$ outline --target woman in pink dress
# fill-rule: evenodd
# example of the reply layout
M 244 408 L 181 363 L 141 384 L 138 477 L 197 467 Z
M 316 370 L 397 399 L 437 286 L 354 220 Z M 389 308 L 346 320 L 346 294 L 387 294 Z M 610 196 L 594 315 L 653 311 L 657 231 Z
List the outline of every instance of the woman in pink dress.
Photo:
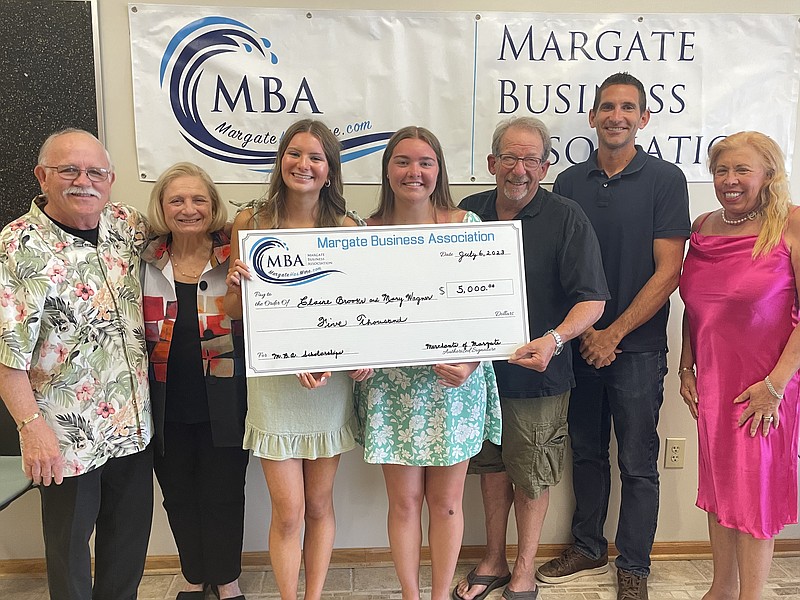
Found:
M 786 524 L 798 522 L 798 369 L 800 365 L 800 330 L 796 329 L 798 288 L 796 273 L 800 267 L 800 213 L 791 206 L 783 155 L 774 140 L 758 132 L 739 132 L 715 144 L 709 152 L 709 164 L 720 209 L 700 216 L 694 223 L 679 289 L 686 306 L 683 323 L 683 344 L 680 363 L 681 394 L 697 424 L 699 444 L 699 474 L 697 506 L 707 512 L 714 567 L 712 586 L 703 599 L 759 599 L 770 568 L 775 536 Z

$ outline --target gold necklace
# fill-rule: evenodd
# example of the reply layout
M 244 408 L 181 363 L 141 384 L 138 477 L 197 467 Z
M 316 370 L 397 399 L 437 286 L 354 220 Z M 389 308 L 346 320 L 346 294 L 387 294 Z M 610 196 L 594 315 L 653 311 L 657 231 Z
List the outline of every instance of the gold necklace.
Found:
M 196 275 L 188 274 L 181 270 L 170 248 L 169 254 L 171 261 L 175 270 L 183 276 L 187 278 L 194 279 L 198 279 L 202 275 L 203 271 L 202 271 Z

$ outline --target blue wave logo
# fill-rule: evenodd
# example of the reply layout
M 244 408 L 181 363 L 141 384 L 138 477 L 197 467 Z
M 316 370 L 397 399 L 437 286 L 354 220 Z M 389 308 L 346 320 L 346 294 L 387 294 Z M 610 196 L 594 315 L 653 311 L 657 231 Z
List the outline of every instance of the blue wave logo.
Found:
M 193 21 L 182 28 L 171 38 L 162 57 L 159 72 L 160 87 L 168 90 L 171 109 L 181 129 L 181 134 L 188 144 L 206 156 L 223 162 L 252 167 L 256 171 L 270 171 L 276 160 L 276 152 L 246 148 L 249 140 L 237 146 L 215 136 L 214 131 L 226 133 L 231 129 L 229 123 L 223 132 L 220 125 L 209 127 L 203 120 L 203 112 L 198 105 L 198 94 L 206 67 L 210 67 L 212 59 L 229 53 L 243 53 L 251 57 L 258 56 L 271 68 L 279 63 L 278 55 L 273 51 L 271 41 L 243 22 L 223 16 L 210 16 Z M 382 150 L 393 132 L 381 132 L 361 135 L 343 140 L 341 160 L 347 162 Z M 218 76 L 212 67 L 208 74 L 217 80 Z M 341 128 L 344 132 L 351 124 Z M 248 83 L 245 76 L 242 86 Z
M 257 276 L 262 280 L 268 283 L 279 285 L 295 286 L 310 283 L 342 271 L 331 269 L 309 273 L 301 255 L 290 253 L 288 245 L 278 238 L 272 237 L 264 237 L 250 249 L 250 261 Z M 287 275 L 281 275 L 277 270 L 285 270 Z

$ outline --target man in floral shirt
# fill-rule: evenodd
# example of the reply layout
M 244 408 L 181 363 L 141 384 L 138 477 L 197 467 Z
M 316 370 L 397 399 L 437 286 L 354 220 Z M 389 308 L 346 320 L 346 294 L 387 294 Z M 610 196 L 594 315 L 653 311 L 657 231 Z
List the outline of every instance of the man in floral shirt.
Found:
M 43 145 L 34 171 L 43 193 L 33 201 L 29 212 L 0 231 L 0 394 L 19 427 L 24 471 L 41 487 L 44 537 L 51 599 L 92 599 L 90 536 L 96 528 L 94 598 L 120 600 L 135 598 L 144 566 L 153 508 L 152 487 L 151 416 L 141 307 L 140 252 L 146 240 L 147 222 L 133 208 L 108 201 L 115 175 L 107 151 L 95 137 L 82 130 L 67 130 L 51 135 Z

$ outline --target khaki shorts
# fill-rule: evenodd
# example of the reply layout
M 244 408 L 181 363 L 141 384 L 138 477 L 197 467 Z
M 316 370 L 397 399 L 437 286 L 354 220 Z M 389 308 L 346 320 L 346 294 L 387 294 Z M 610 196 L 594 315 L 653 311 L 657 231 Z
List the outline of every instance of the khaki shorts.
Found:
M 511 481 L 531 498 L 536 499 L 546 490 L 559 482 L 563 473 L 565 451 L 568 439 L 567 416 L 570 391 L 559 395 L 534 398 L 501 398 L 502 422 L 502 445 L 498 446 L 485 440 L 481 451 L 470 460 L 468 473 L 474 474 L 506 472 Z

